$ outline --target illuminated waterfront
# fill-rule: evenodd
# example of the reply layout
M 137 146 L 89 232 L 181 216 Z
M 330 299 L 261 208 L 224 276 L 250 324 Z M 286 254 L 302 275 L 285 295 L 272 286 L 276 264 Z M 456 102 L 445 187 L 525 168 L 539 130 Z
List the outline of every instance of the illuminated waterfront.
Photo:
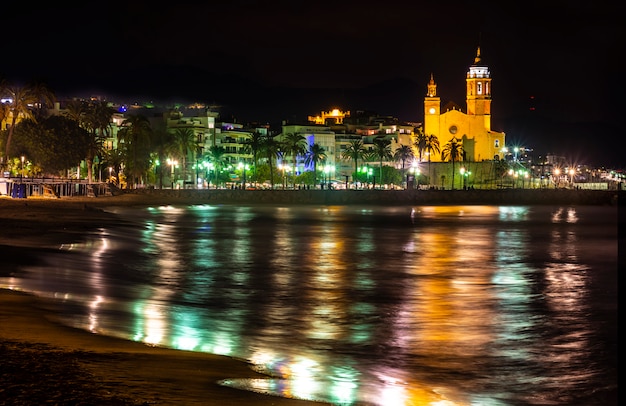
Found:
M 340 405 L 533 405 L 608 404 L 617 390 L 617 207 L 520 206 L 403 206 L 399 207 L 341 206 L 267 207 L 224 205 L 201 205 L 188 207 L 128 208 L 115 210 L 133 223 L 88 234 L 84 243 L 65 245 L 59 250 L 34 250 L 37 261 L 23 265 L 10 276 L 2 274 L 0 285 L 59 299 L 57 305 L 66 323 L 94 332 L 180 349 L 211 352 L 249 360 L 276 379 L 223 382 L 236 387 L 298 398 L 323 400 Z

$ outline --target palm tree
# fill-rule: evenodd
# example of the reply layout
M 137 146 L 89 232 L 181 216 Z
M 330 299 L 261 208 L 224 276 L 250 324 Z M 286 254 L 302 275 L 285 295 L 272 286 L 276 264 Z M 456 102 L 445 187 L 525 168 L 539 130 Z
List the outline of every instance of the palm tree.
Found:
M 315 143 L 309 146 L 309 150 L 306 156 L 305 160 L 306 166 L 313 164 L 313 184 L 315 187 L 316 183 L 317 167 L 318 163 L 326 161 L 327 157 L 325 150 L 321 145 Z
M 418 158 L 420 162 L 422 161 L 423 153 L 426 151 L 427 147 L 428 136 L 426 136 L 423 132 L 421 128 L 418 128 L 416 132 L 416 136 L 413 145 L 416 148 L 418 152 Z
M 208 154 L 209 161 L 213 163 L 215 175 L 215 186 L 217 189 L 218 181 L 218 174 L 220 170 L 226 164 L 226 160 L 224 155 L 226 154 L 226 149 L 219 145 L 211 145 L 208 150 Z
M 112 118 L 115 110 L 108 106 L 106 102 L 95 102 L 86 104 L 80 125 L 87 130 L 90 136 L 89 141 L 89 147 L 85 159 L 88 172 L 87 178 L 88 182 L 92 182 L 93 178 L 93 163 L 95 158 L 103 156 L 104 148 L 104 141 L 108 136 L 111 128 Z
M 5 151 L 3 159 L 3 163 L 8 163 L 11 150 L 11 143 L 16 123 L 18 118 L 36 120 L 41 111 L 48 107 L 52 107 L 55 101 L 55 95 L 43 84 L 34 82 L 22 87 L 11 85 L 4 81 L 0 85 L 0 96 L 4 97 L 8 100 L 5 104 L 3 115 L 10 116 L 11 121 L 8 130 L 5 146 Z
M 361 139 L 358 139 L 350 141 L 348 146 L 341 152 L 342 159 L 353 160 L 355 165 L 355 175 L 358 171 L 358 161 L 363 155 L 366 151 Z
M 431 180 L 432 176 L 431 171 L 431 156 L 435 153 L 439 154 L 440 150 L 440 146 L 438 138 L 433 134 L 426 136 L 425 146 L 425 150 L 428 156 L 429 182 L 429 187 L 431 184 Z
M 191 128 L 177 128 L 174 132 L 174 142 L 177 148 L 178 155 L 180 156 L 182 162 L 183 172 L 183 178 L 185 182 L 187 178 L 187 159 L 190 152 L 197 153 L 197 138 L 194 132 Z
M 262 150 L 263 144 L 263 139 L 264 135 L 256 131 L 250 134 L 249 138 L 244 141 L 244 151 L 252 154 L 254 167 L 254 172 L 255 184 L 258 180 L 257 175 L 258 157 Z
M 166 129 L 164 123 L 153 130 L 152 137 L 152 148 L 158 161 L 159 175 L 158 173 L 159 181 L 159 189 L 163 189 L 163 181 L 164 173 L 163 169 L 168 156 L 176 151 L 176 141 L 173 134 Z
M 449 158 L 452 162 L 452 190 L 454 190 L 454 178 L 455 166 L 454 164 L 456 160 L 461 160 L 463 155 L 463 150 L 462 143 L 454 136 L 444 147 L 441 154 L 442 160 L 445 160 Z
M 406 179 L 406 174 L 405 167 L 406 161 L 411 160 L 415 158 L 413 150 L 410 146 L 405 145 L 401 145 L 394 153 L 393 159 L 397 162 L 401 162 L 402 174 L 403 178 Z
M 104 152 L 104 161 L 107 167 L 111 168 L 110 173 L 111 176 L 115 176 L 117 179 L 118 174 L 121 170 L 124 160 L 124 152 L 119 148 L 108 150 Z
M 365 165 L 366 176 L 366 180 L 369 184 L 369 168 L 371 166 L 367 164 L 375 162 L 378 160 L 378 156 L 376 152 L 372 149 L 368 149 L 362 154 L 361 158 Z M 375 185 L 375 176 L 374 178 L 374 187 Z
M 118 137 L 121 144 L 123 144 L 123 149 L 127 160 L 125 167 L 128 171 L 127 179 L 130 179 L 129 187 L 133 187 L 145 173 L 148 170 L 150 141 L 152 132 L 150 123 L 146 117 L 141 115 L 130 115 L 122 123 L 122 127 L 118 133 Z
M 268 160 L 269 169 L 270 173 L 270 183 L 273 190 L 274 187 L 274 179 L 273 162 L 274 158 L 282 155 L 281 148 L 281 144 L 276 140 L 275 136 L 269 135 L 263 136 L 261 151 Z
M 372 152 L 375 154 L 379 161 L 380 184 L 383 184 L 383 179 L 382 164 L 384 160 L 388 160 L 392 159 L 393 155 L 391 151 L 391 141 L 387 139 L 382 136 L 378 136 L 373 141 L 374 147 Z
M 295 190 L 295 183 L 296 169 L 297 159 L 298 155 L 302 155 L 307 152 L 306 145 L 306 138 L 302 135 L 298 133 L 287 133 L 283 141 L 283 145 L 286 153 L 291 154 L 293 161 L 293 186 Z

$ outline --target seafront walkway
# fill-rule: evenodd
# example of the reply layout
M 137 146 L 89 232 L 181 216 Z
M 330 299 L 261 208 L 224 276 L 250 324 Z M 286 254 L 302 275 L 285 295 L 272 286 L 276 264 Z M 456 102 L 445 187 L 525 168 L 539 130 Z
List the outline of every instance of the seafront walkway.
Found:
M 156 202 L 169 201 L 173 204 L 179 202 L 216 204 L 221 203 L 260 204 L 309 204 L 332 205 L 361 204 L 406 205 L 530 205 L 538 204 L 581 205 L 617 205 L 619 196 L 625 192 L 598 190 L 550 189 L 464 190 L 259 190 L 221 189 L 205 190 L 137 189 L 128 191 L 119 191 L 119 193 L 140 195 Z

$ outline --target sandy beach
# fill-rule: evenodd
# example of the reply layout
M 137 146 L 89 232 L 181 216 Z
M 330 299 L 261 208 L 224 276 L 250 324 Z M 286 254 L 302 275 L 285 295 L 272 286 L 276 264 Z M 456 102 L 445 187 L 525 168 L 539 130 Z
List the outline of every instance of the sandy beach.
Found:
M 218 384 L 219 380 L 227 378 L 261 378 L 266 377 L 253 371 L 245 361 L 217 355 L 152 347 L 140 343 L 102 336 L 64 326 L 55 322 L 54 314 L 46 307 L 46 300 L 22 292 L 0 289 L 0 405 L 272 405 L 309 405 L 317 402 L 284 398 L 225 387 Z M 81 232 L 116 220 L 114 215 L 103 211 L 101 207 L 138 204 L 156 204 L 155 200 L 139 196 L 124 195 L 97 199 L 83 198 L 57 199 L 22 199 L 0 198 L 0 251 L 23 249 L 41 244 L 53 244 L 58 230 Z M 11 262 L 2 264 L 2 273 L 10 272 Z

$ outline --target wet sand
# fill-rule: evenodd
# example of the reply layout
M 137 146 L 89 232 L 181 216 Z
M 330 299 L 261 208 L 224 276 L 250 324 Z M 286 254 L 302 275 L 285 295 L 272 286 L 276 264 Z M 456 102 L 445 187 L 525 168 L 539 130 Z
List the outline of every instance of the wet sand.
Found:
M 254 372 L 245 361 L 223 356 L 153 347 L 140 343 L 98 335 L 65 326 L 55 322 L 54 313 L 47 308 L 45 300 L 23 292 L 0 289 L 0 405 L 254 405 L 311 405 L 317 402 L 284 398 L 225 387 L 217 384 L 219 380 L 229 378 L 262 378 L 266 376 Z M 79 198 L 49 200 L 45 199 L 13 199 L 0 197 L 0 251 L 21 250 L 26 253 L 29 246 L 55 244 L 57 231 L 77 231 L 92 229 L 116 220 L 114 215 L 103 211 L 102 207 L 135 204 L 151 204 L 140 198 L 131 195 L 97 199 Z M 0 271 L 3 275 L 10 273 L 11 261 L 3 261 Z

